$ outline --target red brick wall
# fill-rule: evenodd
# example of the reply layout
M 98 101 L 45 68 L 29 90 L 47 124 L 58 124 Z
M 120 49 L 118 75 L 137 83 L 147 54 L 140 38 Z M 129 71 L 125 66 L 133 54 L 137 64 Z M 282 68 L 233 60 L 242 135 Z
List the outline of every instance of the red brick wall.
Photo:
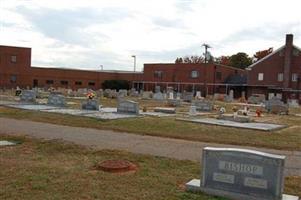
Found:
M 89 88 L 96 89 L 101 88 L 102 81 L 115 79 L 133 81 L 171 82 L 176 83 L 181 83 L 186 82 L 188 83 L 203 84 L 206 76 L 207 83 L 223 83 L 229 75 L 237 73 L 243 74 L 246 71 L 226 66 L 217 65 L 210 63 L 206 64 L 176 64 L 172 63 L 168 64 L 144 64 L 144 73 L 137 73 L 117 71 L 98 71 L 76 70 L 51 68 L 31 67 L 31 49 L 27 48 L 5 47 L 0 45 L 0 54 L 1 58 L 0 65 L 0 87 L 14 87 L 18 86 L 23 87 L 33 87 L 34 80 L 37 80 L 37 87 L 65 87 L 74 89 L 91 87 Z M 10 63 L 10 55 L 17 55 L 17 63 Z M 17 79 L 16 83 L 10 83 L 10 75 L 16 75 Z M 162 78 L 156 78 L 154 75 L 155 71 L 162 71 Z M 196 78 L 191 78 L 191 71 L 197 71 L 200 75 Z M 221 80 L 216 79 L 216 72 L 221 72 L 222 74 Z M 50 85 L 46 84 L 47 79 L 53 81 L 54 83 Z M 191 85 L 182 86 L 181 90 L 188 89 Z M 68 81 L 68 85 L 62 85 L 60 81 Z M 83 85 L 76 85 L 75 81 L 81 81 Z M 94 82 L 95 86 L 89 86 L 88 82 Z M 214 90 L 212 86 L 208 86 L 210 91 Z
M 15 86 L 23 84 L 23 80 L 18 78 L 19 77 L 26 73 L 26 71 L 30 68 L 31 64 L 31 49 L 29 48 L 9 47 L 7 46 L 0 46 L 0 86 L 5 87 L 15 87 Z M 10 79 L 13 75 L 17 77 L 16 83 L 11 83 Z M 11 56 L 17 56 L 17 60 L 16 63 L 11 62 Z
M 278 52 L 252 67 L 250 72 L 249 70 L 248 73 L 248 85 L 251 86 L 257 85 L 264 86 L 274 86 L 282 88 L 284 88 L 284 81 L 279 82 L 278 79 L 278 73 L 284 73 L 284 48 L 282 51 Z M 289 84 L 290 88 L 295 89 L 297 89 L 297 82 L 292 82 L 292 74 L 294 73 L 298 73 L 300 78 L 301 76 L 301 53 L 300 51 L 298 55 L 293 55 L 292 58 L 291 67 L 290 72 L 288 76 Z M 258 81 L 258 73 L 264 73 L 264 80 L 262 81 Z M 297 51 L 296 48 L 295 51 Z

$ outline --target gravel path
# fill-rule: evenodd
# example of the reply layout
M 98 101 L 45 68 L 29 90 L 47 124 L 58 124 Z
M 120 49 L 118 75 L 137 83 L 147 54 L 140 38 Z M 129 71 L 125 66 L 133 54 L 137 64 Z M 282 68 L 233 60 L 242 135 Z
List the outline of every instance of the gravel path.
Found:
M 37 138 L 48 139 L 60 139 L 82 145 L 91 146 L 97 149 L 110 149 L 123 150 L 135 153 L 146 154 L 184 160 L 200 161 L 202 148 L 207 146 L 214 147 L 222 147 L 243 148 L 240 146 L 228 145 L 209 143 L 196 142 L 176 139 L 148 136 L 143 136 L 121 132 L 117 132 L 106 130 L 100 130 L 85 128 L 73 127 L 36 122 L 4 118 L 0 118 L 0 132 L 11 135 L 26 135 Z M 286 166 L 285 174 L 288 176 L 296 175 L 297 176 L 301 176 L 301 151 L 285 151 L 262 148 L 244 147 L 245 148 L 276 154 L 287 155 L 285 168 Z

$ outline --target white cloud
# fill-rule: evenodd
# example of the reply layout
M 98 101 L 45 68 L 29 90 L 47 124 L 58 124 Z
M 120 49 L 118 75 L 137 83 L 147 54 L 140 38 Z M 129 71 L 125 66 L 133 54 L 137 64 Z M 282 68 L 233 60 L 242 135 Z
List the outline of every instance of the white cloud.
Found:
M 132 70 L 133 61 L 130 55 L 137 54 L 138 68 L 142 69 L 145 62 L 173 62 L 176 57 L 192 54 L 202 54 L 201 44 L 208 41 L 213 47 L 212 52 L 214 56 L 227 55 L 242 51 L 252 54 L 258 50 L 270 47 L 278 47 L 284 44 L 285 33 L 295 33 L 295 45 L 301 45 L 301 14 L 299 10 L 301 3 L 297 0 L 276 1 L 268 0 L 264 1 L 260 0 L 245 1 L 237 0 L 154 0 L 150 1 L 136 0 L 91 0 L 87 1 L 81 0 L 62 0 L 58 1 L 50 0 L 1 0 L 0 5 L 0 44 L 32 47 L 33 51 L 32 61 L 34 66 L 44 65 L 49 66 L 74 67 L 96 69 L 102 64 L 105 69 L 115 69 Z

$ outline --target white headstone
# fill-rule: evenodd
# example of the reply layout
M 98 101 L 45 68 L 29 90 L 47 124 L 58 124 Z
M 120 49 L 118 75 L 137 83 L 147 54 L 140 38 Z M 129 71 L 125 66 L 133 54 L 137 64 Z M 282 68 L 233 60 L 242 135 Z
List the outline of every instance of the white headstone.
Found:
M 194 116 L 197 115 L 197 113 L 196 106 L 190 106 L 189 112 L 189 116 L 190 115 Z

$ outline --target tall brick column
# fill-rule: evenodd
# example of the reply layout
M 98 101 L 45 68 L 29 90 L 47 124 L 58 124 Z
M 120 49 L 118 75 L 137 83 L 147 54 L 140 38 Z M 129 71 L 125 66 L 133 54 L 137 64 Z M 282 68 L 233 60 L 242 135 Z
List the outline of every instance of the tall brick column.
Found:
M 287 34 L 286 37 L 285 49 L 284 58 L 284 76 L 283 87 L 286 88 L 290 88 L 291 84 L 291 64 L 292 60 L 293 44 L 293 35 L 291 34 Z

